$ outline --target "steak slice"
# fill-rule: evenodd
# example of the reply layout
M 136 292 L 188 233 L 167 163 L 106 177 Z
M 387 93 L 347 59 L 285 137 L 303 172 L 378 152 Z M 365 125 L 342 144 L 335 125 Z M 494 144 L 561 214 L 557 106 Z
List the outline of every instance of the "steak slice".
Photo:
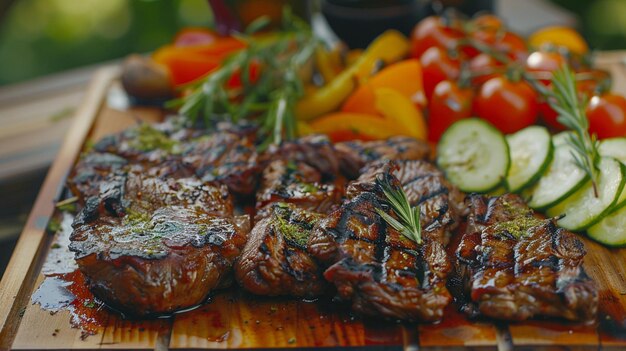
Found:
M 255 225 L 243 250 L 241 255 L 235 265 L 235 276 L 239 284 L 248 291 L 260 295 L 291 295 L 301 297 L 314 297 L 323 293 L 327 285 L 322 275 L 322 271 L 316 262 L 306 251 L 308 237 L 315 223 L 320 219 L 320 215 L 300 209 L 293 204 L 281 203 L 276 203 L 270 206 L 269 215 L 262 219 Z
M 186 143 L 182 156 L 182 162 L 194 169 L 197 176 L 205 182 L 214 182 L 226 184 L 231 191 L 240 195 L 248 195 L 253 193 L 257 185 L 261 169 L 258 162 L 258 156 L 253 138 L 248 134 L 242 134 L 224 130 Z
M 74 252 L 79 268 L 85 275 L 90 288 L 96 296 L 112 307 L 131 315 L 142 316 L 169 313 L 194 306 L 204 301 L 212 290 L 230 285 L 232 264 L 245 244 L 250 219 L 233 217 L 232 201 L 225 186 L 208 185 L 195 178 L 163 179 L 147 175 L 141 172 L 117 172 L 111 174 L 100 186 L 99 194 L 88 199 L 74 222 L 70 248 Z
M 333 145 L 326 135 L 307 135 L 291 141 L 285 141 L 279 147 L 271 146 L 270 149 L 261 155 L 261 162 L 264 166 L 275 160 L 284 160 L 296 163 L 305 163 L 319 172 L 324 180 L 330 180 L 335 178 L 340 175 L 339 162 L 339 158 Z
M 572 233 L 556 225 L 554 219 L 543 219 L 534 214 L 518 195 L 507 195 L 489 198 L 477 195 L 472 196 L 468 225 L 457 250 L 461 276 L 464 283 L 466 304 L 463 309 L 471 315 L 482 315 L 492 318 L 517 321 L 537 317 L 554 317 L 577 321 L 591 321 L 595 319 L 598 303 L 598 293 L 595 284 L 586 274 L 582 266 L 583 260 L 586 253 L 582 242 Z
M 292 203 L 303 209 L 319 213 L 327 213 L 341 202 L 344 190 L 343 178 L 339 178 L 334 182 L 322 183 L 322 175 L 314 168 L 303 162 L 286 161 L 281 158 L 270 163 L 263 171 L 261 185 L 256 195 L 257 221 L 267 215 L 268 209 L 273 203 L 280 202 Z
M 446 287 L 446 277 L 451 268 L 443 244 L 425 235 L 422 246 L 417 244 L 386 224 L 375 209 L 389 210 L 388 205 L 380 200 L 381 195 L 370 192 L 362 192 L 342 205 L 340 209 L 333 212 L 314 228 L 308 243 L 308 251 L 327 268 L 324 274 L 325 278 L 336 286 L 339 298 L 351 302 L 353 310 L 361 314 L 392 319 L 430 321 L 436 321 L 442 319 L 444 307 L 449 304 L 451 297 Z M 385 176 L 394 178 L 388 172 Z M 399 184 L 397 178 L 393 184 Z
M 421 215 L 422 234 L 440 242 L 445 246 L 449 241 L 452 231 L 457 227 L 461 217 L 467 212 L 464 201 L 465 197 L 457 188 L 446 180 L 443 172 L 430 162 L 422 160 L 398 160 L 392 161 L 382 160 L 371 163 L 364 168 L 360 177 L 349 184 L 346 191 L 349 198 L 353 198 L 363 192 L 381 192 L 377 189 L 376 178 L 387 174 L 393 174 L 399 181 L 412 207 L 420 205 Z
M 431 151 L 430 146 L 426 143 L 413 138 L 402 136 L 395 136 L 386 140 L 366 141 L 353 141 L 336 143 L 334 146 L 339 159 L 340 170 L 350 179 L 354 179 L 358 177 L 362 168 L 372 162 L 385 159 L 390 160 L 425 160 L 430 158 Z

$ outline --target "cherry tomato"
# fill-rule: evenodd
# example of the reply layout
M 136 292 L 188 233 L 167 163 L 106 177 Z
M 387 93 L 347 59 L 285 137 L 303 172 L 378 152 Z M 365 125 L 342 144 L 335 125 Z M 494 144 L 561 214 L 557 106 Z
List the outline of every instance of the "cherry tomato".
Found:
M 204 28 L 189 28 L 185 28 L 178 32 L 175 37 L 173 42 L 174 46 L 179 47 L 191 46 L 200 45 L 206 45 L 211 44 L 220 39 L 220 35 L 211 30 Z
M 449 80 L 444 80 L 437 84 L 432 97 L 429 108 L 429 133 L 428 137 L 431 142 L 437 142 L 448 127 L 459 120 L 471 117 L 472 113 L 472 104 L 474 93 L 471 88 L 460 87 L 456 82 Z
M 539 115 L 545 124 L 555 130 L 560 131 L 566 128 L 558 122 L 557 117 L 558 119 L 558 114 L 550 105 L 544 98 L 540 98 L 538 105 L 538 111 Z
M 610 78 L 607 72 L 600 70 L 587 70 L 589 71 L 577 72 L 576 75 L 576 86 L 580 100 L 586 100 L 600 89 L 600 90 L 604 90 L 607 83 L 606 80 Z M 554 111 L 545 99 L 541 96 L 538 107 L 540 116 L 545 124 L 556 130 L 563 130 L 566 128 L 557 121 L 558 113 Z M 546 85 L 549 89 L 552 89 L 551 83 L 547 82 Z
M 470 71 L 475 75 L 472 79 L 472 83 L 477 86 L 484 84 L 488 80 L 497 76 L 498 76 L 498 71 L 504 69 L 504 64 L 485 53 L 480 53 L 480 54 L 471 59 L 469 65 Z
M 587 107 L 586 112 L 589 122 L 589 132 L 597 135 L 599 139 L 614 137 L 622 137 L 626 136 L 626 98 L 620 95 L 608 93 L 600 96 L 595 96 L 591 98 Z
M 566 60 L 563 56 L 556 52 L 542 51 L 537 51 L 530 54 L 526 60 L 525 66 L 527 71 L 532 72 L 537 72 L 537 79 L 545 85 L 548 85 L 551 79 L 552 75 L 551 73 L 555 71 L 565 64 L 566 64 Z
M 457 45 L 458 40 L 464 36 L 463 32 L 455 26 L 447 26 L 444 19 L 438 16 L 430 16 L 419 22 L 414 28 L 411 37 L 412 46 L 411 53 L 413 58 L 420 58 L 425 51 L 434 46 L 445 49 L 455 49 Z
M 424 90 L 426 96 L 429 101 L 437 84 L 442 81 L 448 79 L 455 80 L 459 77 L 460 71 L 460 60 L 449 55 L 442 49 L 438 47 L 431 47 L 424 52 L 420 59 L 420 62 L 422 66 Z
M 537 95 L 528 83 L 522 81 L 514 82 L 509 80 L 503 76 L 499 76 L 489 80 L 483 84 L 479 92 L 474 101 L 474 112 L 494 125 L 504 133 L 512 133 L 533 124 L 536 120 L 537 116 Z

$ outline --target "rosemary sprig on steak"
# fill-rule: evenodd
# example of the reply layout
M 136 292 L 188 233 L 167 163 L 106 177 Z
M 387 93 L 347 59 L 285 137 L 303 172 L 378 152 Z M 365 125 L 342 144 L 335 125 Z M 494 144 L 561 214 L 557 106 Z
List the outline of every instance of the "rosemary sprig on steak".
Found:
M 395 218 L 379 208 L 376 209 L 377 213 L 392 227 L 411 240 L 418 244 L 422 243 L 421 233 L 420 212 L 419 206 L 411 207 L 407 196 L 402 187 L 396 184 L 392 184 L 386 177 L 377 177 L 377 183 L 382 189 L 386 199 L 392 210 L 399 219 Z

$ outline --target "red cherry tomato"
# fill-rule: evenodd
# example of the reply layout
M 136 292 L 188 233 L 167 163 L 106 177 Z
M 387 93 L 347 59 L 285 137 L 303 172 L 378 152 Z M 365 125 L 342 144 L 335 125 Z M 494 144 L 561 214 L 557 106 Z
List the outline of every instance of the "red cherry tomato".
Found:
M 497 32 L 480 30 L 471 34 L 472 39 L 489 46 L 494 50 L 502 53 L 514 60 L 520 62 L 524 62 L 528 54 L 526 44 L 523 38 L 512 32 Z
M 412 47 L 411 51 L 412 57 L 419 59 L 425 51 L 434 46 L 446 49 L 455 49 L 457 45 L 458 40 L 464 36 L 463 32 L 455 26 L 448 26 L 443 18 L 436 16 L 430 16 L 419 22 L 414 28 L 411 37 Z
M 538 80 L 546 85 L 550 83 L 552 75 L 551 73 L 555 71 L 565 64 L 567 60 L 563 56 L 556 52 L 541 51 L 537 51 L 530 54 L 526 60 L 525 66 L 527 71 L 532 72 L 536 72 L 537 78 Z
M 536 120 L 537 116 L 537 95 L 529 84 L 523 81 L 513 82 L 503 76 L 499 76 L 489 80 L 483 84 L 477 96 L 474 101 L 474 112 L 494 125 L 504 133 L 512 133 L 533 124 Z
M 218 40 L 221 36 L 215 32 L 211 30 L 204 28 L 193 28 L 185 28 L 178 32 L 175 37 L 173 42 L 174 46 L 179 47 L 191 46 L 200 45 L 206 45 L 211 44 Z
M 475 75 L 472 79 L 472 83 L 477 86 L 484 84 L 488 80 L 497 76 L 498 76 L 498 71 L 503 69 L 504 64 L 485 53 L 480 53 L 480 54 L 471 59 L 469 65 L 470 71 Z
M 504 24 L 500 18 L 492 14 L 485 14 L 478 16 L 470 21 L 470 26 L 473 32 L 480 31 L 487 31 L 496 32 L 504 29 Z
M 426 96 L 429 101 L 437 84 L 445 79 L 455 80 L 459 77 L 460 71 L 460 60 L 449 56 L 444 50 L 438 47 L 432 47 L 424 52 L 420 59 L 420 62 L 422 66 L 424 90 Z
M 597 135 L 599 139 L 614 137 L 622 137 L 626 136 L 626 98 L 620 95 L 608 93 L 600 96 L 595 96 L 591 98 L 587 107 L 586 112 L 589 122 L 589 132 Z
M 474 93 L 472 89 L 460 87 L 455 81 L 445 80 L 436 85 L 429 107 L 429 132 L 428 137 L 430 141 L 437 142 L 448 127 L 459 120 L 471 117 L 472 113 L 472 104 Z

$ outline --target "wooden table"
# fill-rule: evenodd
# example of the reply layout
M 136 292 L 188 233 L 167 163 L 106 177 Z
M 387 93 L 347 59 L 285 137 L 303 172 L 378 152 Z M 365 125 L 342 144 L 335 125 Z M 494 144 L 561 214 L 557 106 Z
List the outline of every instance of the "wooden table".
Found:
M 48 217 L 53 211 L 52 199 L 57 197 L 58 187 L 76 156 L 82 142 L 88 134 L 93 120 L 90 116 L 104 113 L 106 118 L 99 121 L 122 118 L 124 114 L 111 107 L 100 109 L 101 97 L 108 93 L 110 103 L 123 109 L 124 102 L 116 101 L 115 92 L 119 87 L 110 88 L 111 79 L 117 75 L 116 66 L 99 71 L 98 79 L 92 83 L 89 96 L 82 95 L 84 90 L 78 81 L 82 74 L 90 76 L 86 71 L 76 75 L 76 83 L 64 85 L 55 94 L 54 83 L 46 93 L 34 89 L 31 93 L 59 109 L 85 99 L 83 106 L 76 113 L 77 119 L 64 144 L 63 156 L 50 171 L 40 197 L 35 206 L 16 249 L 20 253 L 12 258 L 9 269 L 0 284 L 0 349 L 7 347 L 17 340 L 22 348 L 38 347 L 68 347 L 68 336 L 56 338 L 47 333 L 38 333 L 38 328 L 31 330 L 19 329 L 20 323 L 32 326 L 40 324 L 39 328 L 57 330 L 50 323 L 58 323 L 59 319 L 51 319 L 36 307 L 32 307 L 29 300 L 32 291 L 43 280 L 39 272 L 43 257 L 40 253 L 42 248 L 51 243 L 51 238 L 41 237 Z M 80 348 L 107 348 L 124 347 L 156 349 L 161 348 L 223 346 L 218 341 L 205 338 L 208 326 L 206 320 L 193 320 L 194 316 L 210 314 L 216 309 L 228 308 L 228 300 L 207 305 L 207 311 L 177 317 L 174 322 L 155 321 L 140 331 L 132 324 L 118 318 L 103 331 L 100 338 L 91 339 L 87 342 L 82 341 L 79 331 L 69 336 L 73 346 Z M 45 119 L 46 106 L 35 99 L 31 101 L 14 92 L 29 93 L 27 86 L 19 89 L 8 89 L 0 92 L 0 100 L 8 103 L 9 107 L 2 106 L 3 111 L 20 111 L 25 118 L 36 115 L 32 122 L 36 127 L 29 127 L 28 123 L 13 119 L 14 133 L 4 131 L 6 137 L 14 136 L 13 143 L 7 142 L 17 156 L 6 153 L 0 159 L 0 170 L 6 165 L 19 164 L 19 148 L 12 145 L 29 138 L 36 141 L 39 135 L 43 139 L 47 131 L 55 128 L 68 129 L 62 125 L 72 118 Z M 484 334 L 485 340 L 497 340 L 497 346 L 504 349 L 512 345 L 510 338 L 525 345 L 532 345 L 543 340 L 534 340 L 538 329 L 545 331 L 545 326 L 538 327 L 530 325 L 511 325 L 500 331 L 498 325 L 473 327 L 466 332 Z M 603 53 L 596 58 L 597 65 L 610 71 L 616 79 L 615 90 L 626 95 L 626 52 Z M 392 336 L 404 341 L 404 345 L 415 346 L 437 346 L 441 338 L 441 326 L 419 326 L 419 342 L 410 338 L 412 334 L 401 328 Z M 351 338 L 350 334 L 389 338 L 389 334 L 379 333 L 376 326 L 356 323 L 354 330 L 347 326 L 346 321 L 323 326 L 337 329 L 331 335 Z M 626 259 L 608 267 L 597 264 L 611 271 L 611 276 L 625 277 L 624 266 Z M 51 137 L 47 142 L 21 144 L 36 151 L 55 147 Z M 280 306 L 279 313 L 291 313 L 300 308 L 298 304 L 288 303 Z M 597 341 L 597 334 L 583 332 L 573 335 L 593 342 Z M 37 164 L 23 155 L 24 171 Z M 290 339 L 276 340 L 290 347 L 298 346 L 302 339 L 292 346 Z M 99 133 L 108 129 L 96 122 L 95 130 Z M 187 331 L 194 327 L 196 338 L 189 338 Z M 66 320 L 57 326 L 66 332 L 68 324 Z M 20 175 L 14 171 L 6 171 L 12 178 Z M 268 331 L 268 336 L 288 334 Z M 593 277 L 599 274 L 593 267 L 590 272 Z M 142 115 L 150 119 L 150 113 L 143 110 Z M 552 334 L 543 336 L 551 340 L 556 337 Z M 598 258 L 590 255 L 589 260 L 595 262 Z M 309 334 L 295 329 L 294 333 Z M 39 114 L 28 114 L 29 109 Z M 587 243 L 598 248 L 598 244 Z M 21 167 L 6 168 L 19 170 Z M 461 325 L 451 329 L 465 327 Z

